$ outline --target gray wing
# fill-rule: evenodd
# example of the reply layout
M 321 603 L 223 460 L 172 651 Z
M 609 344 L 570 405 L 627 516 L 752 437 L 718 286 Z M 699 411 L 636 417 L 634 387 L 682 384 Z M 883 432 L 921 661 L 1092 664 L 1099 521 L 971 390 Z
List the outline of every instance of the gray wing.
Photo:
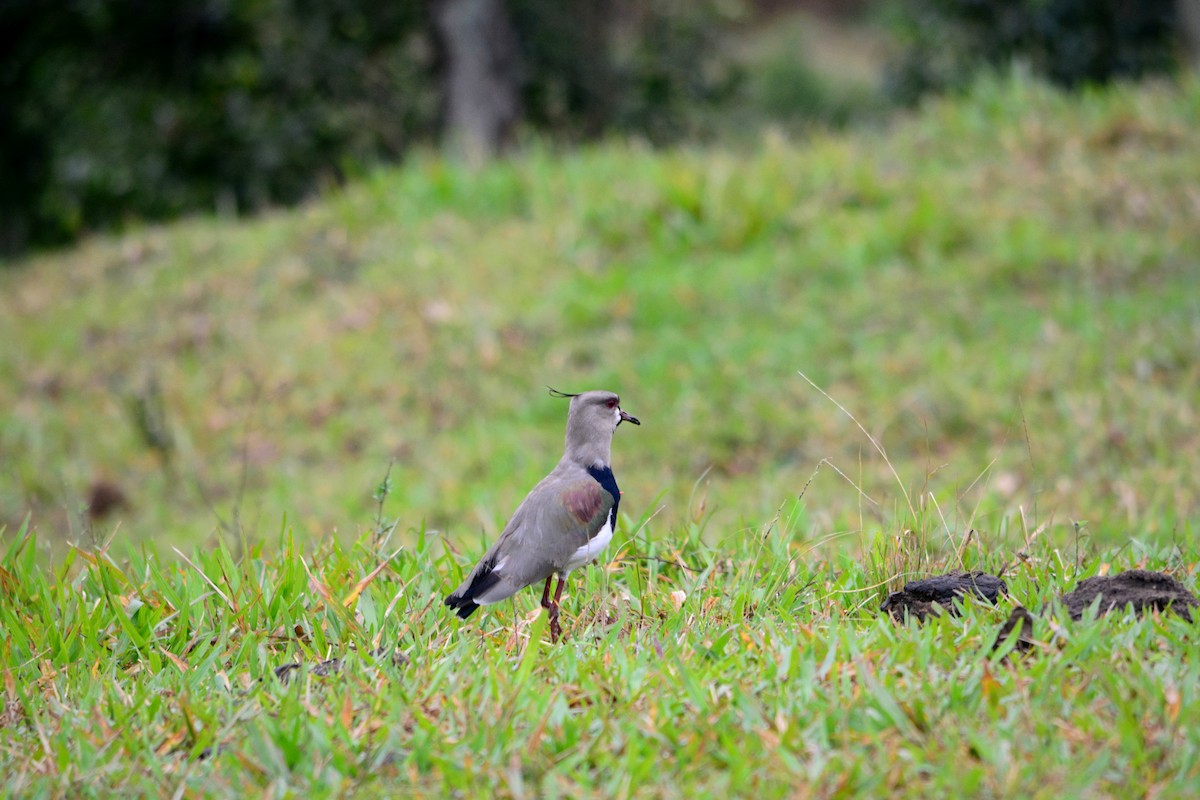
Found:
M 455 591 L 444 602 L 465 619 L 477 606 L 498 602 L 535 583 L 545 580 L 564 567 L 570 557 L 597 534 L 605 524 L 616 499 L 582 468 L 561 465 L 531 491 L 516 511 L 498 540 Z

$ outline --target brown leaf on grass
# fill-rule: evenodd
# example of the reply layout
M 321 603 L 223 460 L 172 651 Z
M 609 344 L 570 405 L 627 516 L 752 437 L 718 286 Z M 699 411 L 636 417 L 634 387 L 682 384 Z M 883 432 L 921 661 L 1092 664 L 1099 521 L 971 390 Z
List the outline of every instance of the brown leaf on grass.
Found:
M 777 733 L 771 730 L 765 729 L 757 729 L 755 732 L 769 752 L 779 748 L 781 739 Z
M 357 583 L 355 585 L 350 593 L 343 599 L 342 603 L 344 607 L 349 608 L 357 601 L 363 590 L 368 587 L 383 570 L 401 551 L 404 548 L 400 548 L 382 562 L 366 576 Z
M 99 707 L 94 707 L 92 716 L 95 731 L 105 740 L 111 739 L 113 735 L 113 730 L 106 717 Z
M 161 757 L 175 750 L 187 737 L 188 733 L 186 728 L 170 733 L 155 750 L 156 755 Z
M 1164 687 L 1164 702 L 1167 718 L 1173 725 L 1179 717 L 1182 704 L 1181 694 L 1178 688 L 1173 681 L 1169 681 Z
M 187 662 L 169 651 L 163 650 L 162 653 L 182 674 L 188 672 L 190 668 Z
M 308 566 L 305 560 L 302 557 L 300 560 L 309 578 L 309 584 L 311 589 L 315 592 L 329 605 L 336 605 L 336 602 L 329 588 L 317 578 Z
M 0 589 L 4 592 L 6 596 L 14 596 L 18 594 L 18 589 L 20 585 L 16 578 L 7 570 L 0 566 Z

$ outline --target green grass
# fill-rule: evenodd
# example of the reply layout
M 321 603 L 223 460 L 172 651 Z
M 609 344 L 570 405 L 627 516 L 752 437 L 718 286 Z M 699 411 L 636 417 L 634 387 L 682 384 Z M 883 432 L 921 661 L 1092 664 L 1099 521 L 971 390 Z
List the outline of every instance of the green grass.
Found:
M 1014 600 L 1037 608 L 1087 575 L 1137 566 L 1167 570 L 1196 590 L 1200 362 L 1200 82 L 1115 88 L 1071 96 L 1018 80 L 980 83 L 967 97 L 932 103 L 880 130 L 791 141 L 772 134 L 751 150 L 681 148 L 660 153 L 618 141 L 567 154 L 539 147 L 477 173 L 430 156 L 368 175 L 304 208 L 245 222 L 199 218 L 12 264 L 0 278 L 0 526 L 5 526 L 0 574 L 0 765 L 14 794 L 314 794 L 768 796 L 1188 796 L 1200 775 L 1195 628 L 1173 617 L 1045 622 L 1033 657 L 1003 661 L 988 650 L 1008 607 L 980 607 L 917 629 L 876 617 L 879 601 L 907 578 L 944 568 L 1005 569 Z M 616 389 L 643 427 L 620 429 L 613 449 L 627 514 L 603 566 L 573 576 L 565 609 L 566 644 L 549 647 L 532 590 L 463 626 L 439 605 L 531 485 L 559 456 L 565 407 L 542 386 Z M 93 521 L 84 506 L 98 481 L 120 488 L 129 505 Z M 284 685 L 272 670 L 297 659 L 311 665 Z M 326 658 L 345 659 L 338 675 L 315 674 Z
M 906 628 L 876 615 L 880 585 L 862 560 L 836 554 L 827 560 L 795 529 L 781 525 L 729 534 L 707 546 L 696 529 L 640 551 L 656 560 L 621 560 L 574 575 L 565 604 L 566 641 L 552 647 L 534 590 L 462 624 L 438 602 L 469 565 L 420 536 L 353 597 L 357 585 L 392 552 L 365 538 L 349 549 L 330 543 L 302 549 L 285 536 L 266 550 L 196 549 L 185 560 L 136 551 L 119 563 L 106 553 L 74 550 L 49 571 L 39 567 L 33 538 L 15 537 L 3 561 L 4 693 L 0 753 L 8 792 L 73 796 L 115 793 L 296 796 L 352 793 L 457 796 L 1008 796 L 1189 796 L 1200 776 L 1200 679 L 1194 626 L 1172 616 L 1041 621 L 1035 654 L 1007 660 L 988 651 L 1007 609 L 970 604 L 964 616 Z M 1082 567 L 1048 546 L 1037 546 L 1008 578 L 1014 600 L 1036 607 L 1087 574 L 1137 564 L 1173 569 L 1194 590 L 1196 550 L 1158 549 L 1135 543 L 1109 562 L 1085 552 Z M 331 656 L 343 659 L 340 673 L 321 676 L 314 666 Z M 307 665 L 283 683 L 273 670 L 299 660 Z

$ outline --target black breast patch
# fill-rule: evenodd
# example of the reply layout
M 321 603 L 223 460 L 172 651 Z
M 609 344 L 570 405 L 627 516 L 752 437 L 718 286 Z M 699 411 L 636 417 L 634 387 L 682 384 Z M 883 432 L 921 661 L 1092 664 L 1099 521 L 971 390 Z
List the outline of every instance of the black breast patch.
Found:
M 615 530 L 615 522 L 617 518 L 617 513 L 621 496 L 616 480 L 611 468 L 606 466 L 602 468 L 593 467 L 589 467 L 587 471 L 600 485 L 602 489 L 611 495 L 613 499 L 613 505 L 610 518 L 612 520 Z

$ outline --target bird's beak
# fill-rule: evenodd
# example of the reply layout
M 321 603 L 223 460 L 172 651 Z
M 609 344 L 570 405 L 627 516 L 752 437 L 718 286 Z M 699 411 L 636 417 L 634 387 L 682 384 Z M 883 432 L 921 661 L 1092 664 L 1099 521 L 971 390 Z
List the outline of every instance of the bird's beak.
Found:
M 619 425 L 621 421 L 627 421 L 635 425 L 640 425 L 640 421 L 635 417 L 634 417 L 623 410 L 619 409 L 620 414 L 618 424 Z

